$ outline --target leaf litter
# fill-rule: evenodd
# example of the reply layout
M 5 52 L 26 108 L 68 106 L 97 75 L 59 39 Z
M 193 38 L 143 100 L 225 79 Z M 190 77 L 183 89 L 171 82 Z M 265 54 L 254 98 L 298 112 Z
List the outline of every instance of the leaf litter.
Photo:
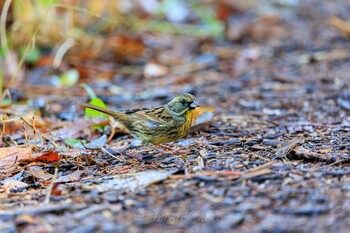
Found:
M 157 231 L 165 226 L 174 230 L 210 232 L 235 230 L 240 232 L 305 231 L 315 232 L 346 231 L 348 224 L 347 216 L 349 211 L 346 196 L 350 189 L 349 170 L 349 86 L 347 54 L 348 22 L 342 4 L 290 1 L 281 1 L 262 4 L 254 0 L 246 3 L 217 2 L 217 16 L 226 26 L 223 39 L 204 38 L 200 30 L 192 31 L 202 37 L 189 36 L 187 31 L 181 35 L 171 33 L 161 33 L 155 29 L 159 21 L 133 35 L 110 33 L 107 28 L 102 36 L 81 38 L 81 47 L 70 50 L 53 71 L 54 55 L 28 60 L 28 75 L 20 74 L 26 82 L 16 81 L 10 89 L 14 104 L 2 106 L 2 139 L 0 153 L 0 231 L 14 232 L 59 231 L 100 232 L 123 231 Z M 148 107 L 166 103 L 175 95 L 182 92 L 190 92 L 196 95 L 203 107 L 197 110 L 189 136 L 163 148 L 153 145 L 145 147 L 136 144 L 122 127 L 109 118 L 85 118 L 84 110 L 77 107 L 80 102 L 88 102 L 95 98 L 75 82 L 88 84 L 94 91 L 98 104 L 105 104 L 114 110 Z M 188 11 L 180 18 L 186 23 L 193 22 L 205 25 L 195 11 Z M 143 21 L 138 21 L 138 26 L 151 20 L 150 13 L 143 12 Z M 10 73 L 13 73 L 19 59 L 12 58 Z M 57 77 L 61 77 L 61 84 L 56 86 Z M 215 17 L 211 25 L 219 23 Z

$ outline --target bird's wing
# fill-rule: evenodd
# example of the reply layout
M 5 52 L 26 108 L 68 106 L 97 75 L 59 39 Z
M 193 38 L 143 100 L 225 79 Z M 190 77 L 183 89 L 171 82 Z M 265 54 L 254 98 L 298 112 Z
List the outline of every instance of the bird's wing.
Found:
M 158 126 L 167 124 L 173 120 L 172 116 L 168 112 L 164 107 L 165 106 L 158 106 L 160 107 L 151 108 L 147 108 L 133 109 L 123 112 L 129 115 L 131 115 L 142 120 L 149 121 L 154 124 Z

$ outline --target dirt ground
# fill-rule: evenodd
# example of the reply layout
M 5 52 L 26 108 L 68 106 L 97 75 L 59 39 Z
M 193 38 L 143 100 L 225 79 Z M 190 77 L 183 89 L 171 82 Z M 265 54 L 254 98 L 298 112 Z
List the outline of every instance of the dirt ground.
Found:
M 162 61 L 181 59 L 182 63 L 174 67 L 170 74 L 160 77 L 146 77 L 141 73 L 119 76 L 110 82 L 124 89 L 119 95 L 105 90 L 104 83 L 91 84 L 99 97 L 113 109 L 153 106 L 165 103 L 178 93 L 189 92 L 195 95 L 203 106 L 216 108 L 209 125 L 201 124 L 184 139 L 168 144 L 173 150 L 164 149 L 157 146 L 134 146 L 132 136 L 116 132 L 113 138 L 104 145 L 105 150 L 100 149 L 98 140 L 111 134 L 111 126 L 104 131 L 90 131 L 88 126 L 98 121 L 83 118 L 84 111 L 76 105 L 89 99 L 74 89 L 44 96 L 32 95 L 25 85 L 12 89 L 14 97 L 29 96 L 35 100 L 43 99 L 51 114 L 42 118 L 60 125 L 45 133 L 61 147 L 50 147 L 61 159 L 56 163 L 38 161 L 34 163 L 22 162 L 9 170 L 3 168 L 1 173 L 2 185 L 9 176 L 28 185 L 0 193 L 0 232 L 165 232 L 235 232 L 348 232 L 350 228 L 350 153 L 350 71 L 349 60 L 350 44 L 343 31 L 334 26 L 334 16 L 349 22 L 350 3 L 346 1 L 315 1 L 299 1 L 296 5 L 270 8 L 274 16 L 261 16 L 262 9 L 246 11 L 231 17 L 227 24 L 227 38 L 223 40 L 202 40 L 190 37 L 152 34 L 148 37 L 149 43 L 163 43 L 156 50 L 154 60 Z M 62 142 L 67 135 L 93 142 L 82 149 L 65 146 Z M 10 135 L 13 141 L 25 143 L 23 132 Z M 45 172 L 47 179 L 38 170 Z M 48 141 L 44 148 L 50 148 Z

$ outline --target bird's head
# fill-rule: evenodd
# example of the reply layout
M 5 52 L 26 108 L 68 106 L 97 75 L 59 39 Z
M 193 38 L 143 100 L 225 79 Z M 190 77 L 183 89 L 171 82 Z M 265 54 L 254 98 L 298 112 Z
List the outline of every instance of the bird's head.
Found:
M 181 116 L 185 114 L 189 111 L 195 109 L 195 108 L 200 106 L 201 105 L 197 102 L 196 97 L 190 94 L 186 93 L 184 93 L 173 98 L 167 105 L 168 108 L 175 114 L 179 116 Z

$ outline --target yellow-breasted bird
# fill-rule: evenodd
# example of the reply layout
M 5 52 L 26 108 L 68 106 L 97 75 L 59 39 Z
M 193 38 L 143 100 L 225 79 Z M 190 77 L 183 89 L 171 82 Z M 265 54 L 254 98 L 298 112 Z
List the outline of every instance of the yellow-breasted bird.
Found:
M 200 106 L 196 99 L 196 97 L 188 93 L 184 93 L 175 97 L 167 104 L 152 108 L 147 108 L 133 109 L 121 112 L 113 111 L 90 104 L 80 104 L 81 106 L 102 112 L 112 116 L 117 121 L 126 127 L 131 135 L 141 140 L 143 145 L 146 145 L 150 143 L 157 144 L 172 142 L 182 138 L 186 136 L 191 126 L 193 111 L 195 108 Z

